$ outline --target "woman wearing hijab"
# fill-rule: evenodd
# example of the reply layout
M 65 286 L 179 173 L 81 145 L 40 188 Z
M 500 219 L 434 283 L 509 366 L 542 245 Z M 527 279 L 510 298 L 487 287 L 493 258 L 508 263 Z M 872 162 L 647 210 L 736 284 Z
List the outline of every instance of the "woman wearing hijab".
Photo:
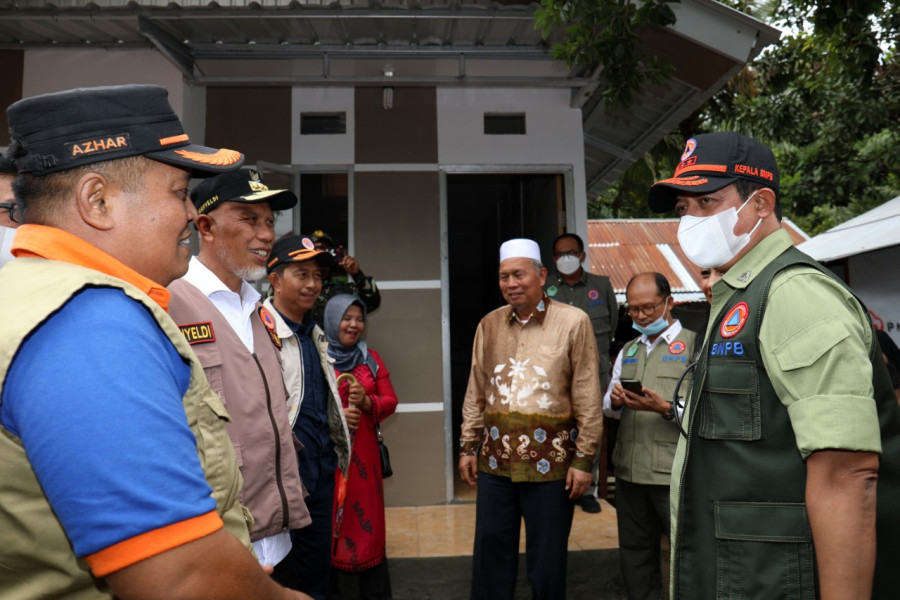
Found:
M 324 312 L 324 329 L 328 343 L 328 353 L 333 362 L 335 373 L 341 380 L 338 388 L 352 439 L 351 458 L 346 480 L 336 479 L 332 565 L 338 571 L 359 575 L 360 598 L 367 600 L 391 600 L 392 594 L 385 553 L 385 529 L 384 498 L 380 454 L 375 426 L 396 411 L 397 400 L 388 371 L 377 353 L 367 347 L 366 342 L 360 339 L 366 327 L 366 308 L 359 299 L 351 295 L 341 294 L 330 298 Z M 330 600 L 339 599 L 338 574 L 333 570 Z M 352 374 L 353 378 L 340 377 L 346 373 Z

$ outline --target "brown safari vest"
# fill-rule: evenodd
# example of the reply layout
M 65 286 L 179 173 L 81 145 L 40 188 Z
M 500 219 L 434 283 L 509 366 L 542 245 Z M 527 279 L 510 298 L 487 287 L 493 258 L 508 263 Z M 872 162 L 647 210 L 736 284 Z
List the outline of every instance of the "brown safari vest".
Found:
M 258 312 L 251 317 L 255 352 L 248 352 L 242 341 L 219 311 L 203 292 L 185 280 L 177 280 L 169 286 L 172 296 L 169 307 L 169 313 L 181 329 L 201 363 L 211 386 L 221 397 L 232 419 L 226 426 L 233 445 L 244 483 L 240 496 L 241 501 L 250 511 L 255 522 L 250 538 L 254 541 L 291 529 L 302 528 L 311 522 L 305 503 L 291 427 L 287 416 L 286 395 L 278 350 Z
M 199 362 L 175 324 L 162 308 L 137 288 L 119 279 L 73 264 L 37 258 L 19 258 L 0 270 L 0 290 L 21 289 L 21 294 L 4 294 L 0 299 L 0 314 L 16 316 L 0 320 L 0 390 L 11 362 L 24 340 L 48 318 L 85 287 L 115 288 L 146 307 L 191 369 L 190 383 L 183 400 L 187 421 L 197 440 L 197 452 L 226 530 L 235 535 L 250 550 L 249 517 L 237 502 L 242 480 L 223 424 L 229 417 L 219 397 L 210 389 Z M 93 578 L 84 563 L 77 560 L 64 531 L 47 500 L 32 470 L 20 440 L 0 426 L 0 541 L 0 598 L 65 598 L 69 600 L 107 599 L 112 597 L 103 584 Z

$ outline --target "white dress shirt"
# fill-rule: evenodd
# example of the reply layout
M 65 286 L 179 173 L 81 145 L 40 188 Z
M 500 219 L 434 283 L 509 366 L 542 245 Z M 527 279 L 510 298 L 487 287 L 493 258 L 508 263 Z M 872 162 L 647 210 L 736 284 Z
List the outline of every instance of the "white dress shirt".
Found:
M 259 292 L 246 282 L 242 281 L 240 294 L 233 292 L 207 267 L 194 255 L 190 262 L 188 271 L 183 278 L 205 294 L 226 320 L 231 328 L 239 337 L 249 352 L 253 353 L 254 349 L 251 317 L 261 296 Z M 253 547 L 261 565 L 276 565 L 288 555 L 292 545 L 289 530 L 252 542 Z

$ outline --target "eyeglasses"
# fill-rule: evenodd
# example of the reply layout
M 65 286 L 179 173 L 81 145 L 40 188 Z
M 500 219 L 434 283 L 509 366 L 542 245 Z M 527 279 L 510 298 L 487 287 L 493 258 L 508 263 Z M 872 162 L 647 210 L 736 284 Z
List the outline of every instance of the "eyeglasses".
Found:
M 559 258 L 565 256 L 573 256 L 577 257 L 580 253 L 579 249 L 577 250 L 572 249 L 574 250 L 570 250 L 562 252 L 554 252 L 554 257 Z
M 666 301 L 666 299 L 664 299 L 659 302 L 655 304 L 651 305 L 639 306 L 632 306 L 626 305 L 626 310 L 630 316 L 635 317 L 643 313 L 649 315 L 653 313 L 656 309 L 658 307 Z
M 5 209 L 8 213 L 8 217 L 11 221 L 15 223 L 19 223 L 15 210 L 16 208 L 16 202 L 0 202 L 0 211 Z

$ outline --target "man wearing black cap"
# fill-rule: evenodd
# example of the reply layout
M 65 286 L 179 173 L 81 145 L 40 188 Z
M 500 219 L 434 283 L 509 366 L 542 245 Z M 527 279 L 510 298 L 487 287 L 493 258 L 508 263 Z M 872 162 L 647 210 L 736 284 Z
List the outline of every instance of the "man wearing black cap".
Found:
M 380 292 L 373 278 L 364 274 L 356 258 L 344 253 L 343 246 L 336 246 L 332 236 L 321 230 L 315 230 L 311 236 L 317 250 L 321 250 L 328 253 L 335 259 L 322 286 L 322 290 L 316 303 L 312 310 L 312 314 L 320 328 L 323 324 L 325 306 L 329 299 L 336 295 L 343 294 L 349 294 L 357 297 L 365 304 L 367 313 L 370 314 L 379 308 L 381 301 Z
M 289 209 L 296 204 L 296 196 L 288 190 L 270 190 L 253 169 L 242 169 L 207 179 L 190 194 L 199 214 L 194 221 L 201 241 L 199 256 L 192 258 L 187 274 L 169 286 L 172 296 L 170 312 L 200 360 L 211 386 L 222 398 L 232 418 L 226 427 L 240 461 L 244 483 L 240 497 L 254 519 L 250 537 L 261 564 L 275 566 L 275 579 L 283 583 L 289 575 L 290 563 L 279 566 L 291 550 L 290 530 L 307 526 L 311 521 L 305 505 L 293 439 L 287 415 L 285 391 L 278 354 L 281 342 L 275 333 L 273 315 L 259 304 L 260 295 L 248 282 L 265 276 L 266 262 L 274 241 L 274 211 Z
M 274 316 L 276 333 L 281 341 L 282 368 L 288 392 L 288 409 L 290 422 L 303 447 L 298 456 L 300 472 L 309 494 L 306 500 L 312 519 L 310 526 L 294 533 L 292 555 L 297 580 L 294 586 L 319 600 L 325 600 L 329 590 L 332 542 L 332 516 L 336 469 L 340 468 L 346 477 L 350 457 L 349 430 L 342 408 L 331 358 L 327 354 L 328 345 L 324 333 L 312 317 L 311 313 L 333 260 L 329 253 L 316 249 L 313 240 L 308 236 L 290 235 L 275 243 L 267 267 L 274 295 L 263 304 Z
M 866 310 L 852 292 L 823 267 L 795 249 L 779 222 L 779 178 L 774 156 L 766 146 L 733 132 L 699 135 L 689 140 L 673 177 L 654 184 L 647 199 L 657 213 L 674 209 L 681 219 L 677 237 L 687 257 L 702 268 L 714 269 L 711 317 L 684 414 L 687 437 L 681 437 L 672 471 L 673 556 L 671 584 L 674 598 L 894 598 L 897 592 L 896 562 L 900 552 L 900 415 Z
M 241 153 L 192 145 L 161 87 L 136 85 L 74 90 L 24 99 L 7 110 L 12 142 L 9 152 L 19 171 L 14 185 L 21 222 L 11 252 L 17 257 L 0 271 L 0 481 L 0 596 L 7 598 L 222 598 L 284 598 L 286 591 L 273 583 L 252 557 L 247 526 L 237 495 L 241 480 L 232 446 L 221 423 L 229 414 L 207 383 L 194 353 L 166 311 L 169 295 L 164 286 L 187 271 L 189 224 L 197 213 L 187 199 L 188 179 L 236 169 L 244 161 Z

